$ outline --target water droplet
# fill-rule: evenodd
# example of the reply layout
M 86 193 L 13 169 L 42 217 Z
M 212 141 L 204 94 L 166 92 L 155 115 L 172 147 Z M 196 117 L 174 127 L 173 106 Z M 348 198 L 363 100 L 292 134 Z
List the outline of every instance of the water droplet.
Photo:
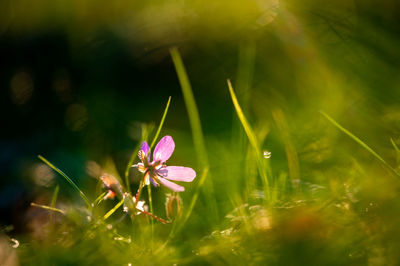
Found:
M 272 156 L 271 152 L 266 150 L 266 151 L 263 152 L 263 154 L 264 158 L 268 159 L 271 158 L 271 154 Z

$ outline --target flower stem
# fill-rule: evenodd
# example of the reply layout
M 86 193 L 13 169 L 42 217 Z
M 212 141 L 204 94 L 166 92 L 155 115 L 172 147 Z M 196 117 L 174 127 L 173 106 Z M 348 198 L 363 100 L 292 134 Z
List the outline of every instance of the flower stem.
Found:
M 153 213 L 152 196 L 151 191 L 151 187 L 149 184 L 147 188 L 148 192 L 148 196 L 150 211 L 150 213 Z M 153 218 L 152 220 L 151 218 L 151 244 L 153 245 L 154 228 Z
M 135 197 L 136 200 L 135 205 L 135 209 L 139 201 L 141 192 L 144 185 L 144 181 L 146 177 L 146 172 L 143 176 L 143 177 L 140 182 L 138 190 Z

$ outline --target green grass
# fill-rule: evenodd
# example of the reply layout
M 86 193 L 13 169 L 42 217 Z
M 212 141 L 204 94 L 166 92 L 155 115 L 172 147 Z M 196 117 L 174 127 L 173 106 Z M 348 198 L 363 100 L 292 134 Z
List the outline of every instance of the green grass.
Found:
M 71 64 L 78 61 L 80 69 L 91 68 L 87 77 L 97 76 L 89 95 L 78 95 L 79 105 L 85 106 L 87 123 L 80 131 L 73 131 L 67 122 L 56 131 L 56 140 L 69 136 L 79 149 L 51 147 L 45 154 L 57 154 L 58 161 L 55 167 L 52 158 L 39 155 L 40 161 L 30 158 L 19 164 L 11 164 L 10 168 L 18 168 L 29 195 L 7 220 L 18 219 L 14 229 L 0 227 L 0 249 L 17 254 L 22 265 L 400 265 L 400 231 L 398 214 L 400 210 L 400 112 L 398 82 L 398 37 L 393 29 L 398 25 L 392 4 L 381 4 L 375 9 L 372 3 L 333 2 L 323 5 L 317 1 L 300 2 L 292 1 L 221 2 L 212 4 L 196 1 L 143 4 L 130 9 L 123 1 L 117 4 L 88 3 L 85 10 L 77 3 L 47 7 L 55 12 L 43 20 L 27 11 L 21 3 L 10 13 L 21 21 L 9 20 L 2 32 L 9 28 L 17 33 L 30 26 L 48 25 L 52 17 L 61 24 L 65 21 L 76 21 L 64 29 L 71 44 Z M 174 164 L 192 167 L 198 175 L 192 183 L 179 183 L 186 187 L 173 206 L 176 217 L 166 215 L 166 197 L 171 191 L 164 187 L 142 186 L 143 175 L 134 168 L 142 141 L 148 141 L 152 150 L 161 137 L 167 134 L 173 136 L 176 146 L 172 159 Z M 21 102 L 22 96 L 32 94 L 33 99 L 39 95 L 40 76 L 33 65 L 21 66 L 17 62 L 9 68 L 23 69 L 8 80 L 5 72 L 7 97 L 20 104 L 11 105 L 25 115 L 34 101 Z M 122 191 L 114 198 L 106 200 L 107 190 L 97 179 L 88 177 L 83 170 L 85 163 L 95 159 L 108 174 L 114 175 Z M 47 82 L 56 88 L 48 91 L 55 99 L 65 92 L 56 87 L 68 83 L 75 94 L 84 87 L 71 71 L 71 82 L 61 83 L 51 71 Z M 112 67 L 129 60 L 121 59 L 125 45 L 129 45 L 129 56 L 134 55 L 135 71 L 116 73 Z M 133 73 L 128 79 L 139 92 L 131 98 L 119 91 L 124 73 Z M 82 55 L 81 47 L 99 47 L 100 66 Z M 62 114 L 60 125 L 70 116 L 68 98 L 60 98 Z M 117 84 L 106 95 L 96 94 L 100 84 L 109 80 Z M 114 57 L 112 39 L 133 35 L 115 46 L 119 53 Z M 148 205 L 144 211 L 136 209 L 135 194 Z M 104 79 L 92 73 L 101 73 L 103 65 L 109 75 Z M 18 248 L 12 248 L 11 236 L 21 242 Z M 90 20 L 84 20 L 85 11 L 94 10 Z M 42 135 L 38 145 L 42 146 L 47 140 Z M 116 30 L 118 34 L 108 36 L 106 32 Z M 102 105 L 109 104 L 115 115 Z M 4 194 L 4 203 L 8 203 L 9 194 Z M 142 81 L 135 78 L 147 72 Z M 100 35 L 96 36 L 96 28 L 102 29 Z M 69 184 L 74 193 L 64 189 Z M 262 156 L 265 151 L 271 152 L 270 156 Z M 58 182 L 59 175 L 67 182 Z M 15 93 L 20 86 L 23 93 Z M 142 51 L 146 56 L 135 56 Z

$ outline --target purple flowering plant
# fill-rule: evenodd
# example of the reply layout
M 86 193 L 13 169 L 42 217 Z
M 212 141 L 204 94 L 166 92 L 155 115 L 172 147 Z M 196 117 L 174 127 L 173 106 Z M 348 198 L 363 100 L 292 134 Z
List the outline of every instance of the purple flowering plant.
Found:
M 166 163 L 173 153 L 175 148 L 175 144 L 172 136 L 166 136 L 162 137 L 155 147 L 152 155 L 150 151 L 158 137 L 164 122 L 169 107 L 171 96 L 168 100 L 164 113 L 157 131 L 152 142 L 151 147 L 145 140 L 141 145 L 138 155 L 140 162 L 133 164 L 136 152 L 132 155 L 125 172 L 125 185 L 122 181 L 116 170 L 108 169 L 114 174 L 111 174 L 96 163 L 92 161 L 87 164 L 87 173 L 91 176 L 100 180 L 105 191 L 92 202 L 88 198 L 82 190 L 76 185 L 74 181 L 55 166 L 41 156 L 38 157 L 45 163 L 65 178 L 78 193 L 86 203 L 90 214 L 93 214 L 93 209 L 98 207 L 102 201 L 116 198 L 120 201 L 113 208 L 104 215 L 102 221 L 107 220 L 119 207 L 123 206 L 123 211 L 130 214 L 132 220 L 136 216 L 142 214 L 149 216 L 164 224 L 171 222 L 158 217 L 153 214 L 150 182 L 156 187 L 162 185 L 170 189 L 174 192 L 175 197 L 180 198 L 176 193 L 185 191 L 184 187 L 171 181 L 186 182 L 192 182 L 196 176 L 196 171 L 189 167 L 177 166 L 167 166 Z M 132 194 L 130 189 L 129 174 L 129 168 L 136 167 L 143 175 L 136 194 Z M 142 189 L 148 185 L 148 206 L 143 200 L 139 200 Z M 44 206 L 44 208 L 50 208 L 55 209 L 52 207 Z M 62 210 L 56 210 L 62 213 Z M 170 220 L 170 215 L 167 215 Z M 169 196 L 167 194 L 167 201 Z
M 143 142 L 139 151 L 138 156 L 141 161 L 140 163 L 133 165 L 133 167 L 137 167 L 140 172 L 144 173 L 143 181 L 143 185 L 149 185 L 151 182 L 156 188 L 161 184 L 176 192 L 180 192 L 184 191 L 184 187 L 170 181 L 192 182 L 196 176 L 196 172 L 192 168 L 180 166 L 167 166 L 166 162 L 171 156 L 175 148 L 175 144 L 171 136 L 164 136 L 157 144 L 153 153 L 153 157 L 151 160 L 151 153 L 150 148 L 147 142 Z

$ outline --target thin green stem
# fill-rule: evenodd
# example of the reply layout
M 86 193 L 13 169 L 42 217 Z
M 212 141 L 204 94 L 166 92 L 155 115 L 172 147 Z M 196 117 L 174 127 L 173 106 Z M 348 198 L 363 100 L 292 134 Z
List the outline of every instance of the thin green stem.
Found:
M 168 99 L 167 103 L 165 108 L 159 125 L 155 135 L 152 141 L 150 146 L 150 150 L 152 149 L 156 142 L 158 138 L 164 123 L 168 112 L 171 100 L 171 95 Z M 148 193 L 148 197 L 150 212 L 153 213 L 152 195 L 151 191 L 151 187 L 149 184 L 147 188 Z M 152 238 L 152 242 L 153 244 L 154 228 L 154 223 L 152 219 L 151 221 L 151 226 Z M 138 201 L 138 199 L 136 202 L 137 205 Z
M 171 95 L 168 99 L 167 104 L 164 110 L 163 115 L 158 128 L 152 142 L 150 146 L 150 149 L 152 149 L 156 142 L 163 126 L 166 116 L 167 115 L 171 100 Z
M 151 196 L 151 187 L 149 184 L 147 187 L 148 194 L 148 198 L 149 202 L 150 213 L 153 213 L 152 194 Z M 153 245 L 154 233 L 154 223 L 152 218 L 151 220 L 151 246 Z
M 141 192 L 143 187 L 145 175 L 144 175 L 140 182 L 138 190 L 135 197 L 136 201 L 135 205 L 137 205 L 140 199 Z

